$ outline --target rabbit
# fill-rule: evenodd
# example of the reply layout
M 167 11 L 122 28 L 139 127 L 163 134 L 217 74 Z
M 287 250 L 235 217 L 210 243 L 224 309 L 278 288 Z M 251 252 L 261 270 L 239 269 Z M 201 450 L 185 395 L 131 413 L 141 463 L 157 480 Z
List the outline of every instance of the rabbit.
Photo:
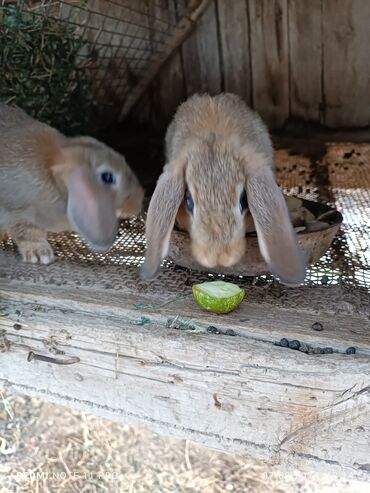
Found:
M 141 269 L 141 278 L 150 280 L 156 277 L 162 260 L 168 252 L 170 237 L 176 220 L 181 229 L 189 230 L 192 254 L 198 263 L 208 268 L 229 267 L 237 263 L 244 254 L 246 246 L 245 233 L 250 228 L 252 218 L 257 233 L 260 251 L 271 271 L 279 277 L 281 282 L 289 286 L 297 286 L 303 281 L 305 274 L 305 261 L 290 220 L 285 200 L 275 181 L 273 170 L 273 148 L 267 129 L 259 115 L 251 109 L 236 95 L 226 93 L 212 97 L 207 94 L 193 96 L 179 106 L 166 134 L 166 163 L 149 204 L 146 223 L 146 236 L 147 244 L 145 261 Z
M 9 233 L 16 244 L 23 260 L 27 262 L 48 264 L 54 260 L 54 253 L 47 239 L 47 232 L 75 231 L 83 237 L 93 249 L 99 252 L 108 250 L 115 240 L 118 227 L 118 218 L 133 216 L 141 211 L 144 192 L 137 178 L 126 163 L 124 157 L 92 137 L 79 137 L 67 138 L 55 129 L 32 118 L 19 108 L 0 103 L 0 233 Z

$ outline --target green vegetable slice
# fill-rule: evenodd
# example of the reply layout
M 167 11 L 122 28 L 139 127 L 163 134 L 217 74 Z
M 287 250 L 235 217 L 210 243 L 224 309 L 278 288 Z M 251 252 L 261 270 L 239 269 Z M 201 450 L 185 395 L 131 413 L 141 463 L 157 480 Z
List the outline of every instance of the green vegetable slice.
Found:
M 200 306 L 205 310 L 220 314 L 225 314 L 230 312 L 238 307 L 244 298 L 245 294 L 244 290 L 240 288 L 235 284 L 223 281 L 212 281 L 199 284 L 195 284 L 192 288 L 194 297 Z

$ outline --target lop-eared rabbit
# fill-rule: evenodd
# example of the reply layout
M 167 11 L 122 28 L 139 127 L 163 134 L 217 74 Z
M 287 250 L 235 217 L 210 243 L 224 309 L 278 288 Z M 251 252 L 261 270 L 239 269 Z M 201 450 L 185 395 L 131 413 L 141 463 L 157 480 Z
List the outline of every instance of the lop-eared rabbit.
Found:
M 97 251 L 104 251 L 110 248 L 115 239 L 118 225 L 118 217 L 129 217 L 142 211 L 143 190 L 136 177 L 127 164 L 124 157 L 102 143 L 90 137 L 67 138 L 53 128 L 34 119 L 18 108 L 0 104 L 0 233 L 9 233 L 17 245 L 24 261 L 47 264 L 54 260 L 54 253 L 47 239 L 47 232 L 76 231 Z
M 217 270 L 218 266 L 232 266 L 242 259 L 246 246 L 245 234 L 247 222 L 253 219 L 258 238 L 260 251 L 272 271 L 286 285 L 297 286 L 304 280 L 305 264 L 289 215 L 283 195 L 276 183 L 273 170 L 273 149 L 267 129 L 258 114 L 248 108 L 240 98 L 231 94 L 223 94 L 213 97 L 206 95 L 195 95 L 180 105 L 168 129 L 166 137 L 166 164 L 157 184 L 149 206 L 146 224 L 147 249 L 145 262 L 142 268 L 142 278 L 151 279 L 157 275 L 161 261 L 167 254 L 171 234 L 175 221 L 190 234 L 192 255 L 201 265 Z

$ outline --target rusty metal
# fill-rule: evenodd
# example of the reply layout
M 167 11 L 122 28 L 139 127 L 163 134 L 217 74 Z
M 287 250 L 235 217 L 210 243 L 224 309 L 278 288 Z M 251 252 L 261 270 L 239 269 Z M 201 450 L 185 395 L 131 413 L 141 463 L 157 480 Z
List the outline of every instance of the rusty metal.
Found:
M 27 358 L 27 361 L 30 362 L 34 360 L 44 361 L 45 362 L 61 365 L 69 365 L 74 364 L 80 362 L 80 358 L 76 357 L 74 357 L 67 359 L 63 359 L 51 357 L 34 353 L 33 351 L 30 351 Z

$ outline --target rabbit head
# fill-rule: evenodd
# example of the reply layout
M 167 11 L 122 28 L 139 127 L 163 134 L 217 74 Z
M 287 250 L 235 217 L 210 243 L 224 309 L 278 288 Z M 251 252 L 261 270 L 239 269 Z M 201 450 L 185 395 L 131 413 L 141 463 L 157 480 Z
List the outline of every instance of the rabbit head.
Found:
M 56 163 L 51 168 L 56 181 L 64 185 L 67 195 L 67 213 L 68 219 L 73 228 L 87 240 L 95 250 L 104 251 L 111 246 L 116 236 L 118 223 L 117 218 L 126 218 L 140 213 L 144 194 L 142 187 L 122 156 L 100 142 L 90 137 L 68 138 L 58 151 Z
M 209 138 L 200 140 L 190 148 L 187 157 L 187 164 L 184 171 L 184 177 L 186 188 L 183 204 L 189 224 L 186 228 L 190 233 L 192 254 L 198 262 L 208 268 L 214 268 L 218 266 L 231 266 L 238 262 L 244 253 L 245 249 L 245 231 L 244 220 L 246 208 L 245 181 L 242 163 L 238 162 L 233 156 L 229 145 L 217 139 L 214 133 Z M 177 217 L 178 224 L 183 227 L 180 214 L 178 212 Z M 194 179 L 201 176 L 201 179 Z
M 272 271 L 287 285 L 298 285 L 303 281 L 305 270 L 304 262 L 283 196 L 275 181 L 272 169 L 272 148 L 266 129 L 256 114 L 245 107 L 245 111 L 237 113 L 241 100 L 224 96 L 215 98 L 207 97 L 206 103 L 197 114 L 197 108 L 191 107 L 188 114 L 180 113 L 176 126 L 169 129 L 169 161 L 159 179 L 149 206 L 146 227 L 147 247 L 146 258 L 141 275 L 149 280 L 157 274 L 161 261 L 167 253 L 171 234 L 175 221 L 190 234 L 192 254 L 199 263 L 208 268 L 229 267 L 241 260 L 246 248 L 245 234 L 252 219 L 256 229 L 261 253 Z M 197 99 L 196 103 L 201 105 L 205 101 Z
M 21 250 L 27 248 L 24 258 L 30 258 L 48 263 L 53 257 L 51 247 L 47 247 L 49 255 L 45 255 L 46 231 L 58 232 L 75 229 L 96 251 L 107 250 L 114 242 L 118 226 L 118 218 L 131 216 L 140 212 L 144 193 L 140 184 L 123 157 L 102 143 L 90 137 L 67 138 L 55 129 L 32 118 L 19 108 L 13 107 L 0 103 L 0 211 L 2 227 L 5 231 L 9 231 Z M 32 242 L 33 247 L 26 246 Z

